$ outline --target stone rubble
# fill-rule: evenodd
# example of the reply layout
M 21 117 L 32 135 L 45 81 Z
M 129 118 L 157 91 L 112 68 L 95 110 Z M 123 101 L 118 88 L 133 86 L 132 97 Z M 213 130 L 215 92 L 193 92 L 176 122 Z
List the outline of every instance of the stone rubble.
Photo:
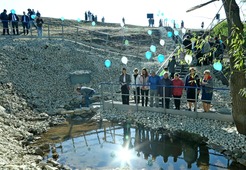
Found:
M 118 54 L 112 54 L 110 55 L 95 51 L 91 52 L 86 48 L 80 45 L 65 41 L 57 40 L 35 39 L 18 39 L 11 38 L 1 41 L 0 56 L 0 137 L 0 169 L 49 169 L 58 169 L 56 162 L 51 160 L 46 163 L 42 162 L 42 157 L 43 150 L 36 149 L 29 147 L 29 144 L 38 139 L 38 135 L 47 131 L 50 127 L 62 123 L 65 117 L 55 114 L 64 109 L 69 108 L 72 100 L 78 97 L 74 90 L 75 86 L 70 84 L 68 78 L 70 73 L 79 70 L 90 70 L 92 73 L 92 79 L 90 83 L 85 85 L 95 88 L 100 93 L 99 82 L 118 82 L 118 78 L 122 67 L 127 67 L 129 73 L 132 73 L 133 68 L 137 67 L 140 69 L 145 65 L 148 69 L 149 64 L 144 63 L 139 59 L 135 61 L 130 59 L 126 66 L 120 62 L 122 56 Z M 146 118 L 155 113 L 149 112 L 144 114 L 141 118 L 146 125 L 152 123 L 155 119 L 159 122 L 156 128 L 165 126 L 171 130 L 181 129 L 194 133 L 200 133 L 198 125 L 203 122 L 203 127 L 201 135 L 209 138 L 209 143 L 213 143 L 224 146 L 227 150 L 240 149 L 244 154 L 240 159 L 242 163 L 245 159 L 245 137 L 237 133 L 234 125 L 222 122 L 207 120 L 200 120 L 192 126 L 187 126 L 187 124 L 191 124 L 193 120 L 182 117 L 168 120 L 160 123 L 158 118 L 166 119 L 166 115 L 155 115 L 151 121 Z M 220 100 L 231 101 L 227 91 L 219 91 L 215 93 L 215 99 Z M 114 115 L 121 116 L 120 111 L 111 110 L 112 114 L 103 115 L 109 120 L 114 119 Z M 109 68 L 104 67 L 104 61 L 109 58 L 113 65 Z M 220 82 L 216 82 L 216 87 L 224 87 Z M 140 117 L 135 113 L 131 114 L 136 116 L 136 121 L 140 121 Z M 173 48 L 172 43 L 166 42 L 170 47 L 167 48 Z M 222 142 L 226 134 L 228 141 Z M 159 67 L 156 62 L 150 66 Z M 118 85 L 113 91 L 119 91 Z M 70 169 L 67 167 L 60 167 L 60 169 Z M 221 104 L 220 109 L 226 108 Z M 226 111 L 231 109 L 229 104 Z M 210 131 L 213 126 L 214 132 Z M 225 131 L 229 132 L 229 136 Z M 236 147 L 241 145 L 241 148 Z

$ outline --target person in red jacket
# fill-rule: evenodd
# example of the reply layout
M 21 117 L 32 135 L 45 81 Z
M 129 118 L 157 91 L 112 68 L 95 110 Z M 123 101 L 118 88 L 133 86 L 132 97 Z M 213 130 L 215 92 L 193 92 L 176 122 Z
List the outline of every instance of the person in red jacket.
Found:
M 180 110 L 180 99 L 182 95 L 184 86 L 184 82 L 179 78 L 179 74 L 177 73 L 174 74 L 174 79 L 172 80 L 173 86 L 173 95 L 174 99 L 175 109 Z

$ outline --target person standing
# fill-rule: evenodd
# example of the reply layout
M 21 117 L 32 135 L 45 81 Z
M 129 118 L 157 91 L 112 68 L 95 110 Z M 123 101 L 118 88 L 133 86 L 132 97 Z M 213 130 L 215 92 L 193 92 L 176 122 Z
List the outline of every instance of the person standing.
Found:
M 165 103 L 165 108 L 168 109 L 170 108 L 170 99 L 172 96 L 172 82 L 170 78 L 169 80 L 169 73 L 167 72 L 165 72 L 162 79 L 160 79 L 160 83 L 159 83 L 160 85 L 158 89 L 158 95 L 161 97 L 162 101 L 162 107 L 164 107 L 164 101 Z M 165 91 L 165 96 L 164 94 Z
M 196 71 L 194 67 L 190 67 L 189 70 L 190 73 L 186 76 L 185 81 L 185 86 L 187 87 L 185 87 L 187 95 L 188 106 L 188 110 L 191 111 L 192 105 L 193 103 L 194 107 L 194 112 L 196 109 L 196 102 L 198 98 L 198 96 L 200 92 L 200 79 L 198 75 L 197 76 Z M 196 92 L 197 89 L 197 94 Z
M 8 21 L 9 19 L 7 14 L 7 10 L 5 8 L 2 13 L 0 15 L 0 20 L 2 21 L 3 27 L 3 31 L 2 35 L 6 35 L 5 34 L 6 31 L 9 36 L 9 32 Z
M 130 105 L 129 104 L 129 92 L 130 88 L 129 85 L 131 82 L 131 78 L 129 74 L 127 74 L 126 69 L 127 68 L 123 68 L 122 71 L 122 73 L 119 78 L 119 81 L 121 85 L 122 100 L 122 104 Z
M 86 105 L 84 106 L 89 107 L 90 103 L 90 97 L 91 97 L 95 94 L 95 90 L 89 87 L 81 86 L 82 87 L 77 87 L 76 90 L 78 93 L 82 95 L 82 103 L 84 98 L 85 104 Z
M 37 27 L 34 22 L 35 17 L 36 17 L 35 13 L 33 13 L 33 12 L 29 7 L 27 15 L 29 16 L 29 28 L 32 29 L 33 25 L 37 30 Z
M 174 79 L 172 80 L 173 88 L 172 92 L 174 99 L 175 109 L 180 110 L 180 101 L 181 103 L 180 99 L 183 93 L 184 82 L 181 80 L 178 73 L 175 73 L 174 75 Z
M 204 112 L 209 112 L 211 107 L 211 103 L 213 92 L 213 80 L 210 73 L 210 70 L 205 70 L 204 72 L 204 76 L 202 82 L 201 81 L 202 92 L 202 96 L 201 98 L 203 105 Z
M 161 78 L 157 75 L 156 75 L 155 71 L 151 71 L 151 76 L 149 76 L 148 82 L 150 86 L 150 107 L 154 107 L 152 106 L 158 107 L 159 105 L 158 91 L 158 87 L 160 79 Z M 155 103 L 153 105 L 153 98 L 154 100 Z
M 19 17 L 12 11 L 13 12 L 9 13 L 9 21 L 11 22 L 12 26 L 12 30 L 14 35 L 17 35 L 15 34 L 19 35 L 18 25 L 19 19 Z
M 85 14 L 85 21 L 89 20 L 88 19 L 87 12 L 85 12 L 84 16 Z
M 170 62 L 169 60 L 168 66 L 168 70 L 170 73 L 170 78 L 173 79 L 174 77 L 175 70 L 176 66 L 176 61 L 175 56 L 172 56 L 172 58 Z
M 132 84 L 132 88 L 134 96 L 134 102 L 138 104 L 139 102 L 140 104 L 140 76 L 138 72 L 138 70 L 136 67 L 133 71 L 134 73 L 132 75 L 131 80 Z
M 148 100 L 149 88 L 148 81 L 149 75 L 148 77 L 148 72 L 146 68 L 143 68 L 142 71 L 142 73 L 140 77 L 141 91 L 141 98 L 142 106 L 146 106 L 147 108 Z
M 23 32 L 25 36 L 26 33 L 28 36 L 29 30 L 29 18 L 25 13 L 23 10 L 23 16 L 22 14 L 21 20 L 23 28 Z
M 38 37 L 42 37 L 42 27 L 44 22 L 40 15 L 38 15 L 36 20 L 38 35 Z
M 184 21 L 182 19 L 181 24 L 181 29 L 184 28 Z

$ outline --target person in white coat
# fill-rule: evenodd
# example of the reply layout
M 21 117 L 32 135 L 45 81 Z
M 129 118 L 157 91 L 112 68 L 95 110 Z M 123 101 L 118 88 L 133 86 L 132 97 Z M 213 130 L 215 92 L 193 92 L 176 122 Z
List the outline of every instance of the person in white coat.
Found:
M 136 104 L 140 103 L 140 77 L 139 72 L 137 68 L 136 67 L 133 71 L 133 73 L 131 77 L 132 87 L 133 92 L 134 96 L 134 99 L 135 103 L 138 103 Z

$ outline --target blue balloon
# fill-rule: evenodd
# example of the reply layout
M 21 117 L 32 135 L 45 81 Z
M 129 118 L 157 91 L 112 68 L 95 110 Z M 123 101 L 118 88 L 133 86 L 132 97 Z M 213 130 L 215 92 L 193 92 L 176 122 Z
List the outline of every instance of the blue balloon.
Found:
M 146 59 L 148 59 L 148 60 L 152 57 L 152 53 L 149 51 L 148 50 L 145 54 Z
M 61 20 L 64 21 L 64 17 L 61 17 Z
M 177 35 L 175 36 L 179 35 L 179 31 L 175 30 L 174 33 L 174 35 Z
M 176 28 L 180 28 L 179 24 L 175 24 L 176 26 Z
M 107 68 L 109 68 L 111 65 L 111 61 L 107 59 L 107 61 L 106 59 L 104 63 Z
M 92 23 L 92 26 L 95 26 L 96 24 L 94 20 Z
M 167 35 L 169 38 L 172 37 L 172 32 L 169 31 L 167 34 Z
M 31 18 L 34 19 L 36 18 L 36 15 L 31 15 Z
M 219 62 L 215 62 L 213 65 L 214 69 L 218 71 L 221 71 L 222 69 L 222 64 Z
M 148 30 L 148 34 L 151 35 L 152 35 L 152 30 Z
M 166 18 L 163 20 L 167 22 L 168 20 L 168 18 Z
M 150 47 L 151 52 L 155 53 L 156 51 L 156 46 L 152 45 Z
M 79 22 L 82 20 L 79 18 L 76 20 Z
M 161 16 L 164 16 L 164 13 L 162 11 Z
M 13 8 L 11 11 L 12 14 L 16 14 L 16 12 Z
M 158 57 L 158 61 L 161 63 L 164 61 L 165 57 L 163 54 L 159 54 Z

